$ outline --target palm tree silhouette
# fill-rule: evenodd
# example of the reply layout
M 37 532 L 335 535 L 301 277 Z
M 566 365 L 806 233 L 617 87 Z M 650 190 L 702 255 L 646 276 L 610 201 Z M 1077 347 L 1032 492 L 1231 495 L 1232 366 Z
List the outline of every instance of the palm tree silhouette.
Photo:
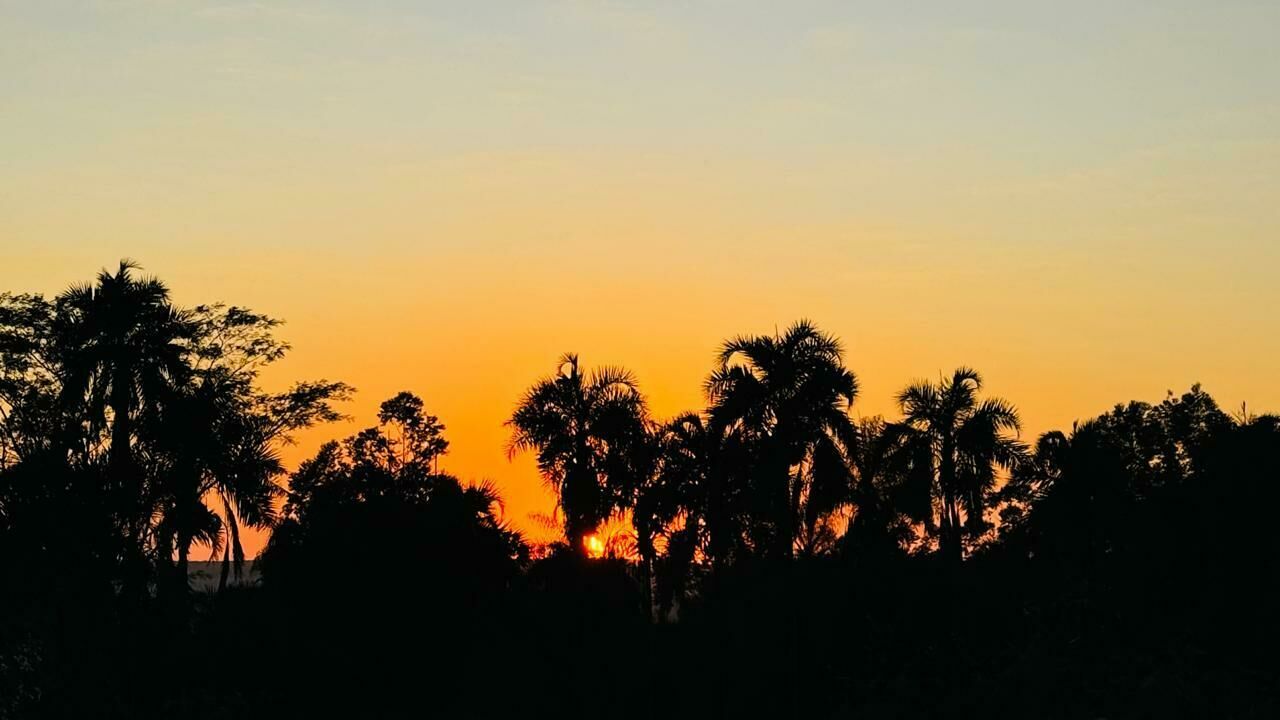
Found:
M 152 409 L 168 389 L 186 379 L 189 369 L 185 360 L 186 344 L 195 329 L 185 314 L 170 303 L 168 288 L 158 279 L 134 276 L 139 265 L 124 259 L 114 275 L 104 270 L 99 273 L 96 284 L 73 286 L 56 299 L 58 332 L 68 350 L 63 381 L 64 397 L 76 406 L 87 405 L 91 422 L 104 427 L 106 410 L 110 411 L 109 464 L 120 475 L 132 473 L 134 464 L 132 443 L 137 413 Z
M 346 397 L 351 389 L 341 383 L 303 382 L 279 394 L 263 393 L 255 384 L 262 368 L 284 356 L 289 346 L 272 335 L 279 321 L 243 308 L 200 305 L 186 314 L 195 327 L 183 358 L 189 365 L 184 384 L 170 387 L 149 422 L 155 488 L 161 502 L 162 560 L 174 555 L 168 543 L 176 544 L 178 582 L 185 588 L 187 558 L 193 541 L 209 545 L 214 557 L 222 555 L 219 589 L 225 589 L 230 573 L 241 574 L 246 557 L 241 541 L 241 526 L 266 530 L 277 520 L 275 501 L 282 493 L 275 481 L 284 471 L 276 450 L 296 429 L 341 417 L 330 404 Z
M 587 554 L 582 541 L 613 513 L 633 504 L 636 490 L 650 472 L 651 457 L 646 404 L 630 371 L 608 366 L 587 374 L 580 369 L 578 355 L 570 353 L 561 358 L 556 375 L 542 379 L 529 389 L 506 424 L 513 429 L 507 454 L 528 450 L 536 451 L 539 470 L 556 494 L 563 514 L 565 538 L 578 554 Z
M 752 448 L 755 464 L 750 480 L 755 505 L 749 532 L 756 550 L 780 557 L 791 557 L 799 537 L 808 548 L 820 519 L 837 508 L 848 495 L 849 473 L 843 455 L 856 444 L 856 433 L 848 412 L 859 390 L 855 375 L 843 365 L 843 350 L 838 340 L 819 331 L 811 322 L 801 320 L 777 336 L 738 337 L 725 342 L 719 354 L 719 366 L 705 382 L 713 425 L 739 433 Z
M 218 589 L 224 589 L 232 572 L 239 576 L 246 558 L 241 539 L 241 525 L 264 530 L 271 527 L 276 518 L 276 501 L 283 493 L 274 480 L 285 472 L 261 417 L 239 405 L 234 397 L 216 398 L 217 390 L 206 386 L 197 390 L 181 404 L 173 427 L 186 429 L 186 439 L 179 439 L 177 454 L 189 476 L 172 478 L 177 516 L 190 523 L 192 527 L 177 526 L 178 578 L 185 583 L 187 558 L 193 540 L 205 541 L 215 555 L 221 552 L 222 560 Z M 221 505 L 216 511 L 205 504 L 210 499 Z M 195 533 L 202 530 L 213 535 Z
M 854 480 L 851 487 L 850 500 L 855 510 L 841 541 L 846 552 L 898 550 L 910 535 L 902 520 L 909 498 L 904 498 L 904 488 L 911 487 L 911 474 L 927 464 L 913 462 L 912 449 L 909 443 L 910 429 L 896 423 L 888 423 L 881 417 L 863 418 L 857 423 L 858 443 L 850 459 Z
M 126 584 L 133 595 L 141 592 L 146 563 L 141 554 L 151 521 L 152 502 L 135 459 L 134 443 L 139 415 L 153 414 L 172 388 L 186 383 L 190 370 L 184 355 L 195 328 L 188 316 L 170 303 L 168 288 L 158 279 L 134 275 L 139 266 L 125 259 L 114 274 L 101 270 L 94 285 L 73 286 L 55 299 L 54 340 L 63 348 L 62 401 L 72 418 L 84 418 L 92 437 L 109 426 L 108 469 L 130 558 L 126 561 Z
M 1018 414 L 1012 405 L 999 398 L 978 399 L 982 385 L 981 376 L 974 370 L 962 367 L 937 383 L 923 381 L 910 385 L 899 394 L 898 401 L 904 414 L 902 427 L 909 431 L 908 443 L 912 446 L 917 467 L 909 493 L 915 502 L 909 503 L 913 516 L 940 537 L 940 548 L 945 556 L 957 561 L 963 557 L 963 541 L 965 534 L 976 537 L 986 529 L 984 514 L 989 497 L 996 484 L 996 468 L 1014 469 L 1025 457 L 1025 447 L 1019 440 L 1004 433 L 1021 429 Z
M 659 572 L 651 573 L 657 584 L 654 608 L 662 617 L 670 611 L 673 603 L 681 594 L 691 565 L 698 550 L 705 549 L 709 530 L 709 517 L 714 511 L 718 445 L 703 417 L 695 413 L 685 413 L 660 426 L 654 435 L 658 454 L 654 475 L 638 492 L 633 518 L 637 540 L 637 550 L 647 570 L 658 564 L 657 539 L 663 540 L 665 551 Z

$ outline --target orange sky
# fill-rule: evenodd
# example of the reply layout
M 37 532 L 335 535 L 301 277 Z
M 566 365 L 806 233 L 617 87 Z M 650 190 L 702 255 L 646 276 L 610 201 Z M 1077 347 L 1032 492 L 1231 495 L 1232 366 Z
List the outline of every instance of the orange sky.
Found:
M 892 394 L 908 381 L 969 363 L 985 373 L 991 391 L 1017 403 L 1032 436 L 1132 398 L 1155 400 L 1200 380 L 1225 406 L 1280 410 L 1280 84 L 1273 30 L 1280 22 L 1276 3 L 1161 3 L 1162 7 L 999 2 L 895 10 L 832 2 L 662 4 L 576 0 L 487 4 L 54 0 L 3 7 L 0 47 L 0 289 L 55 292 L 129 256 L 165 279 L 183 304 L 224 300 L 282 317 L 295 351 L 266 377 L 272 387 L 296 378 L 342 379 L 359 388 L 347 422 L 305 433 L 290 460 L 372 423 L 378 402 L 405 388 L 419 394 L 448 427 L 447 469 L 466 478 L 497 480 L 515 522 L 551 507 L 529 457 L 507 462 L 503 422 L 522 391 L 571 349 L 588 364 L 621 364 L 635 370 L 659 417 L 701 406 L 700 388 L 718 342 L 733 333 L 766 332 L 806 316 L 843 339 L 863 386 L 860 414 L 893 413 Z

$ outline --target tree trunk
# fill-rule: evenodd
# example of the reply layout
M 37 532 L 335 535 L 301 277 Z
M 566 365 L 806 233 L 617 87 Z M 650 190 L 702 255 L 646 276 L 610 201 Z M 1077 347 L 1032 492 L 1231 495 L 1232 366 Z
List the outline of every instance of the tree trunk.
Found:
M 225 590 L 228 582 L 231 567 L 230 550 L 230 540 L 224 545 L 224 555 L 222 561 L 218 588 L 218 592 L 221 593 Z
M 949 435 L 944 437 L 942 444 L 942 455 L 939 467 L 939 479 L 943 495 L 942 544 L 941 549 L 945 557 L 958 564 L 963 557 L 958 508 L 955 491 L 956 489 L 954 444 Z
M 109 402 L 112 412 L 111 441 L 108 460 L 108 473 L 116 491 L 120 493 L 121 506 L 128 509 L 123 522 L 130 544 L 130 553 L 138 555 L 127 566 L 122 579 L 122 591 L 140 602 L 148 596 L 146 574 L 147 561 L 142 556 L 143 535 L 149 516 L 142 493 L 142 486 L 134 465 L 131 445 L 133 402 L 131 374 L 127 366 L 120 365 L 113 371 Z
M 775 448 L 768 462 L 768 469 L 777 485 L 775 528 L 775 547 L 774 551 L 779 559 L 790 559 L 794 551 L 796 506 L 798 505 L 798 494 L 793 499 L 791 472 L 781 450 Z
M 184 541 L 180 540 L 178 551 L 177 572 L 176 583 L 185 590 L 187 583 L 189 564 L 188 556 L 189 554 L 189 541 Z
M 190 539 L 179 538 L 178 557 L 173 576 L 169 584 L 173 595 L 172 607 L 176 613 L 177 620 L 185 625 L 189 617 L 189 605 L 190 597 L 188 577 Z
M 119 479 L 124 479 L 133 465 L 131 446 L 133 400 L 130 374 L 126 368 L 121 367 L 113 374 L 110 401 L 113 416 L 111 437 L 110 464 Z
M 566 539 L 572 551 L 579 557 L 586 560 L 589 556 L 585 541 L 586 533 L 580 528 L 575 525 L 571 527 L 566 524 Z

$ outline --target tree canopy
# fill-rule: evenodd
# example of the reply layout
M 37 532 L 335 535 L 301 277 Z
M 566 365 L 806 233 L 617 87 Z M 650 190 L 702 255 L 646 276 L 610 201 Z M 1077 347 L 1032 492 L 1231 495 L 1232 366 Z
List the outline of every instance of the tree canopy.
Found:
M 839 339 L 804 320 L 771 334 L 735 336 L 722 344 L 709 364 L 702 407 L 655 418 L 636 375 L 617 366 L 586 368 L 572 352 L 516 399 L 507 422 L 510 455 L 529 451 L 557 501 L 556 542 L 533 545 L 508 518 L 497 483 L 451 475 L 445 423 L 412 391 L 382 401 L 375 425 L 324 444 L 295 468 L 286 468 L 280 451 L 302 429 L 338 419 L 352 388 L 326 379 L 265 388 L 262 371 L 288 353 L 278 320 L 233 304 L 178 306 L 165 285 L 128 261 L 56 296 L 0 294 L 0 568 L 0 717 L 209 717 L 493 715 L 565 716 L 1018 717 L 1275 716 L 1280 710 L 1273 563 L 1280 546 L 1270 514 L 1280 501 L 1280 417 L 1224 410 L 1199 384 L 1156 403 L 1133 401 L 1037 438 L 1023 438 L 1021 414 L 969 367 L 908 384 L 897 394 L 899 417 L 860 417 L 858 381 Z M 193 590 L 193 551 L 208 552 L 219 579 L 208 593 Z M 251 573 L 241 536 L 246 527 L 271 534 Z

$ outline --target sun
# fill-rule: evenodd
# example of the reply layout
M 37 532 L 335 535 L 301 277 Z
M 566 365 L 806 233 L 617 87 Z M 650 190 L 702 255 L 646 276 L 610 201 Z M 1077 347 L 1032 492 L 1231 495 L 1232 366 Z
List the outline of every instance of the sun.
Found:
M 605 544 L 595 532 L 584 537 L 582 542 L 587 554 L 589 558 L 600 558 L 604 556 L 605 552 Z

